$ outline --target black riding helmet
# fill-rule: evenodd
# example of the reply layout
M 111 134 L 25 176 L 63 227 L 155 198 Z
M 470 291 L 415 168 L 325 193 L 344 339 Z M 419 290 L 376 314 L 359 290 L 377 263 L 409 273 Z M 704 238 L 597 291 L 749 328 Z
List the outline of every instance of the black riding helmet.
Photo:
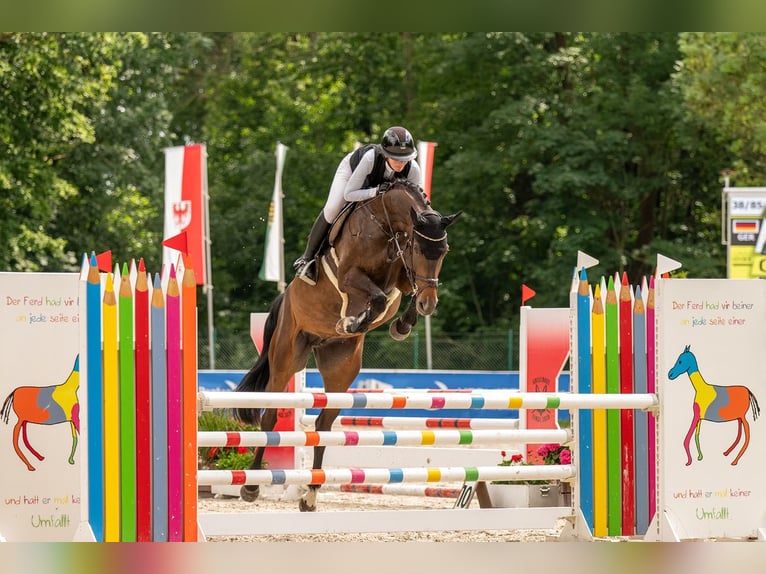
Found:
M 398 161 L 409 161 L 413 159 L 417 156 L 417 152 L 415 148 L 413 139 L 409 131 L 402 127 L 397 126 L 388 128 L 383 135 L 381 143 L 382 152 L 385 156 Z

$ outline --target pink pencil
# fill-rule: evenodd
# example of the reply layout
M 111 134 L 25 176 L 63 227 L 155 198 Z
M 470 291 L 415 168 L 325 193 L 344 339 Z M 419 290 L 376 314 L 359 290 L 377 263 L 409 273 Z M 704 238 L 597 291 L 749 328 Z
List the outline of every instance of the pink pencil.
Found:
M 183 477 L 182 454 L 181 367 L 181 345 L 180 296 L 175 267 L 171 264 L 166 300 L 167 332 L 167 412 L 168 434 L 167 438 L 168 460 L 168 540 L 172 542 L 183 540 Z

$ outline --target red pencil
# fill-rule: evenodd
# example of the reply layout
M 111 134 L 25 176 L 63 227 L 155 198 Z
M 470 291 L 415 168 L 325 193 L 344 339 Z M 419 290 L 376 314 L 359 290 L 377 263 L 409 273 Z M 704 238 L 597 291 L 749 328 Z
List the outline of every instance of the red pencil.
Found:
M 151 467 L 152 459 L 151 442 L 151 397 L 149 307 L 147 274 L 143 258 L 140 258 L 136 282 L 134 306 L 135 312 L 135 343 L 136 419 L 136 535 L 139 542 L 152 542 L 151 495 Z
M 621 409 L 621 425 L 622 515 L 622 535 L 635 535 L 635 496 L 634 443 L 634 418 L 632 409 Z M 619 310 L 620 338 L 619 342 L 620 352 L 620 394 L 632 394 L 634 390 L 633 377 L 633 336 L 632 329 L 633 307 L 631 299 L 631 289 L 628 283 L 627 273 L 623 273 L 620 294 Z

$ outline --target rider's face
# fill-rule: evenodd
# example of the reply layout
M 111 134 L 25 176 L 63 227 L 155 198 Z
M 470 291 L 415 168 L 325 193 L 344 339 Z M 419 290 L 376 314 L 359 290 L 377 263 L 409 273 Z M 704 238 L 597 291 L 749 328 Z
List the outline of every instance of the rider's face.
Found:
M 395 172 L 399 172 L 404 168 L 407 163 L 407 161 L 400 161 L 390 158 L 386 158 L 389 165 Z

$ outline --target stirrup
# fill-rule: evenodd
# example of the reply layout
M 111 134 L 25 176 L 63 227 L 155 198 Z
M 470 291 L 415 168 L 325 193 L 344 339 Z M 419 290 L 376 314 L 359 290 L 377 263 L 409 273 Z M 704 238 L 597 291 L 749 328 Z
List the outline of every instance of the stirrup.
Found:
M 303 263 L 297 271 L 295 276 L 312 286 L 316 285 L 317 277 L 317 270 L 316 259 L 312 259 Z

